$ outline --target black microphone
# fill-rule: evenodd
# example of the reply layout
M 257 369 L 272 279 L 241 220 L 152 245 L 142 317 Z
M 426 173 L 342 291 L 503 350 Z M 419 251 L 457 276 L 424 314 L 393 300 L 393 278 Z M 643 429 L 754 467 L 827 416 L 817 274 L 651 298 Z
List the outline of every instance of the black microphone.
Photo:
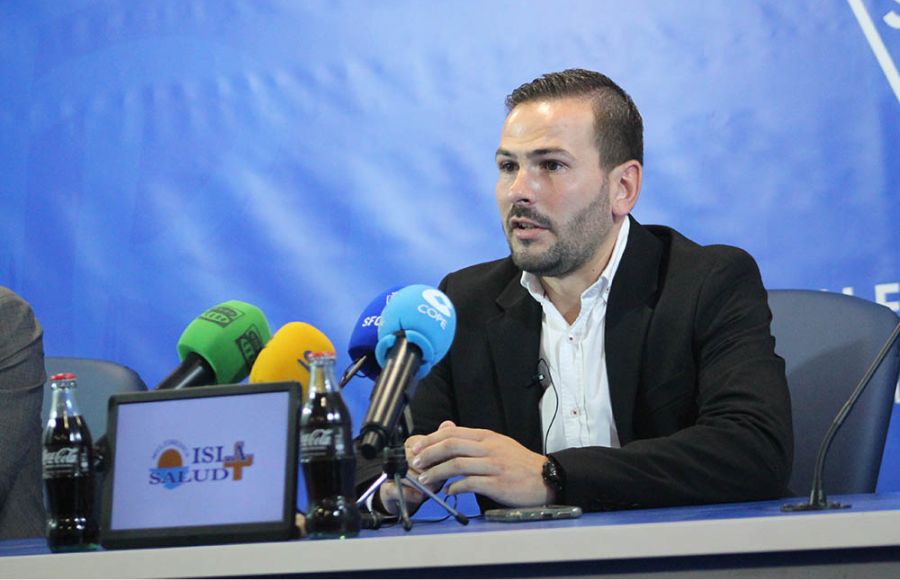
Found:
M 397 426 L 398 419 L 414 393 L 417 381 L 426 375 L 434 364 L 440 360 L 449 350 L 455 332 L 456 318 L 453 306 L 449 299 L 439 290 L 423 285 L 413 285 L 398 291 L 384 308 L 375 355 L 383 369 L 374 386 L 372 398 L 360 431 L 360 450 L 365 459 L 372 459 L 384 449 Z
M 850 411 L 877 371 L 900 334 L 900 322 L 898 322 L 893 331 L 846 402 L 838 412 L 827 432 L 819 449 L 817 456 L 811 490 L 808 502 L 799 504 L 784 504 L 780 510 L 787 512 L 810 511 L 829 509 L 839 509 L 851 507 L 850 504 L 843 504 L 839 502 L 829 502 L 824 491 L 823 477 L 825 457 L 837 431 L 843 424 Z
M 194 352 L 190 352 L 184 358 L 176 369 L 155 387 L 154 390 L 182 389 L 189 386 L 208 385 L 216 384 L 216 374 L 207 360 Z
M 422 350 L 416 345 L 408 341 L 405 335 L 396 336 L 396 341 L 388 357 L 384 368 L 377 381 L 373 390 L 373 397 L 361 430 L 361 443 L 360 450 L 365 458 L 373 459 L 386 444 L 403 408 L 411 397 L 415 378 L 422 364 Z

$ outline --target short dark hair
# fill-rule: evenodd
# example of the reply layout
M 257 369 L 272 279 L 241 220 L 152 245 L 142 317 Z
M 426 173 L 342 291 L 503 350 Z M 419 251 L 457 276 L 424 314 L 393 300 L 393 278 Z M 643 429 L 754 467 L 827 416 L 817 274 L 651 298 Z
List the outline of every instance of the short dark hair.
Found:
M 507 112 L 511 112 L 516 106 L 530 101 L 582 97 L 591 98 L 594 112 L 594 126 L 601 165 L 609 169 L 633 158 L 643 164 L 643 124 L 641 115 L 630 96 L 610 78 L 600 73 L 583 69 L 568 69 L 561 72 L 548 73 L 515 89 L 506 99 Z

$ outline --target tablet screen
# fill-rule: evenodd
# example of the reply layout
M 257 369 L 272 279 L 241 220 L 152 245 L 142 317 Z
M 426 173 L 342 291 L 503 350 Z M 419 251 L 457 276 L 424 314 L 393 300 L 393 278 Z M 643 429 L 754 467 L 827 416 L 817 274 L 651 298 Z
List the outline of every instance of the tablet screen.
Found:
M 178 536 L 190 541 L 197 535 L 201 540 L 180 543 L 201 543 L 225 536 L 240 542 L 241 526 L 249 526 L 255 534 L 269 523 L 273 529 L 283 529 L 286 519 L 293 521 L 296 480 L 296 386 L 292 383 L 274 383 L 270 385 L 244 385 L 194 388 L 181 391 L 116 395 L 111 405 L 112 478 L 105 516 L 104 546 L 129 531 L 125 538 L 147 540 L 145 545 L 156 545 Z

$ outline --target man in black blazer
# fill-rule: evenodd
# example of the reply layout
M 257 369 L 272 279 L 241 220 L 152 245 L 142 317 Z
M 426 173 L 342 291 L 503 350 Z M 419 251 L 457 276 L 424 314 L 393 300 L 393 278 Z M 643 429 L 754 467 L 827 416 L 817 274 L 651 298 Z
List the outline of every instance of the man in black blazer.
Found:
M 417 433 L 405 443 L 411 472 L 434 490 L 456 476 L 447 493 L 476 492 L 482 508 L 563 503 L 598 510 L 765 499 L 784 494 L 792 459 L 791 409 L 782 360 L 775 354 L 766 295 L 755 261 L 739 248 L 699 245 L 666 227 L 641 225 L 629 215 L 639 196 L 642 179 L 642 120 L 630 97 L 606 76 L 589 71 L 570 70 L 542 76 L 512 92 L 496 158 L 499 174 L 495 193 L 511 253 L 508 258 L 467 268 L 446 277 L 440 285 L 457 307 L 457 332 L 450 352 L 419 385 L 411 405 Z M 383 484 L 378 500 L 390 512 L 396 512 L 396 487 Z M 407 503 L 414 509 L 423 499 L 418 491 L 403 489 Z

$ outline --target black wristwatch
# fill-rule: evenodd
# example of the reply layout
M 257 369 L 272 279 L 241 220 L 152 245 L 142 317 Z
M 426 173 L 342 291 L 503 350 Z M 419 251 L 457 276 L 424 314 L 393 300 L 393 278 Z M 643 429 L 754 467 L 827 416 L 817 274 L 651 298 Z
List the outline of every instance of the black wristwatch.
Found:
M 546 455 L 547 461 L 543 464 L 542 471 L 542 475 L 544 482 L 550 486 L 556 494 L 555 503 L 563 503 L 564 492 L 565 488 L 565 475 L 563 470 L 557 461 L 550 455 Z

